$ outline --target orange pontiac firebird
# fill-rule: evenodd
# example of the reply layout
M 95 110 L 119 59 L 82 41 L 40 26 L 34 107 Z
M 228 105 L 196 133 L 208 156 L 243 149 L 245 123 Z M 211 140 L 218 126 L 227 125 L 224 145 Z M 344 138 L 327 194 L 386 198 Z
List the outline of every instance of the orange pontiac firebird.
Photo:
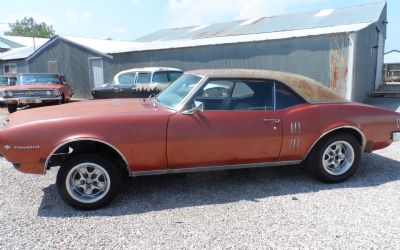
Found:
M 56 183 L 60 195 L 67 204 L 80 209 L 94 209 L 107 204 L 117 195 L 123 175 L 135 176 L 200 171 L 297 164 L 304 162 L 315 176 L 324 181 L 331 182 L 343 181 L 354 173 L 359 165 L 361 154 L 389 146 L 392 142 L 400 140 L 400 114 L 384 109 L 346 101 L 324 86 L 306 77 L 287 73 L 255 70 L 203 70 L 187 72 L 154 99 L 134 99 L 94 100 L 16 112 L 6 119 L 0 132 L 0 153 L 21 172 L 43 174 L 51 167 L 60 166 Z

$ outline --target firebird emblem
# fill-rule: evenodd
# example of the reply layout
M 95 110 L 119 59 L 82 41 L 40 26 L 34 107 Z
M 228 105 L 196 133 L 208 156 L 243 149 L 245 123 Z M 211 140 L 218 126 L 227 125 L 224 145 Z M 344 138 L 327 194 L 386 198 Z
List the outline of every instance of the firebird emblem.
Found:
M 9 149 L 10 151 L 11 147 L 10 145 L 6 145 L 5 144 L 4 149 L 8 151 Z

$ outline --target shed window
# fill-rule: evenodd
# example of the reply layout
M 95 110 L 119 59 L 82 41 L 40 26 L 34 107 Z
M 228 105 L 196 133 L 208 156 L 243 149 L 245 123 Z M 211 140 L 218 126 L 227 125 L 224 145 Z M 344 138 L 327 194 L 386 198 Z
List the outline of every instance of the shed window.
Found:
M 48 61 L 48 72 L 51 73 L 58 73 L 58 62 L 56 61 Z
M 17 67 L 15 63 L 5 63 L 7 64 L 3 64 L 3 71 L 5 75 L 16 75 L 17 73 Z

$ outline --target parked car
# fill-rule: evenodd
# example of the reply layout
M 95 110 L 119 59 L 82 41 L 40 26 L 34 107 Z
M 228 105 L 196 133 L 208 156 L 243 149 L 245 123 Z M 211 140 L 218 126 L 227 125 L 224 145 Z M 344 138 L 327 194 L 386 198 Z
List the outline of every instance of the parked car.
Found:
M 68 104 L 61 107 L 54 106 L 18 112 L 9 116 L 0 132 L 0 154 L 13 163 L 14 167 L 24 173 L 44 174 L 50 167 L 59 166 L 56 184 L 59 194 L 66 203 L 80 209 L 94 209 L 108 204 L 118 192 L 123 177 L 202 171 L 299 164 L 304 162 L 315 176 L 325 182 L 340 182 L 352 176 L 359 166 L 360 158 L 363 152 L 369 152 L 389 146 L 392 142 L 400 140 L 400 114 L 389 110 L 347 101 L 322 85 L 306 77 L 287 73 L 253 70 L 200 70 L 185 73 L 154 99 L 139 99 L 94 100 Z
M 51 103 L 64 103 L 69 101 L 73 94 L 72 87 L 68 84 L 65 76 L 61 74 L 41 73 L 22 73 L 17 76 L 17 81 L 15 86 L 8 87 L 0 92 L 0 102 L 6 104 L 10 113 L 16 112 L 18 106 L 35 105 L 41 105 Z
M 122 71 L 115 75 L 112 83 L 106 84 L 99 88 L 92 89 L 92 95 L 94 99 L 119 98 L 146 98 L 151 95 L 155 95 L 166 88 L 172 82 L 178 78 L 184 73 L 179 69 L 171 68 L 150 67 L 146 68 L 136 68 Z
M 6 76 L 0 75 L 0 90 L 5 87 L 8 86 L 12 86 L 16 84 L 17 77 L 16 79 L 16 77 Z
M 16 77 L 4 76 L 0 75 L 0 92 L 5 90 L 7 87 L 15 85 L 16 81 Z M 1 101 L 0 103 L 0 107 L 3 107 L 4 105 Z

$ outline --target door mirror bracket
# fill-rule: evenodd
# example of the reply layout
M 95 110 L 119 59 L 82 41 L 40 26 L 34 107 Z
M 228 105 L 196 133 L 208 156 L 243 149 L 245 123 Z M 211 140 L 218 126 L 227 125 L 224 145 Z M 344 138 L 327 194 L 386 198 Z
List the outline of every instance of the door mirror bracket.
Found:
M 204 112 L 204 103 L 200 101 L 195 100 L 194 103 L 194 107 L 188 110 L 182 111 L 182 114 L 188 115 L 192 115 L 197 112 Z

